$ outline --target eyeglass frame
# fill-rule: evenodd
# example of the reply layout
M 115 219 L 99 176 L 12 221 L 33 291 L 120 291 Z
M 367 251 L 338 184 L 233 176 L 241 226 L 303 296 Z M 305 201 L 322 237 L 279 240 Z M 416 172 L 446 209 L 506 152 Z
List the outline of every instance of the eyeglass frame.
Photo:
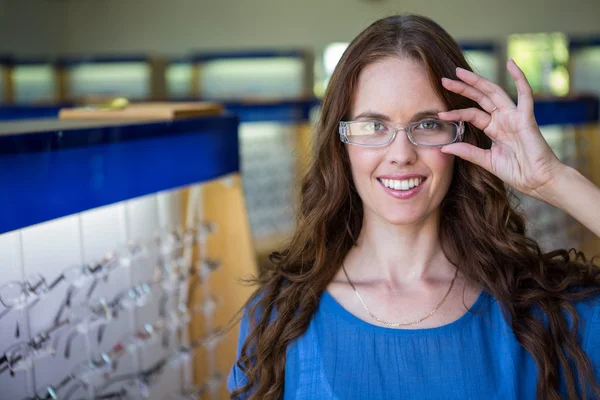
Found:
M 48 386 L 44 389 L 46 393 L 44 397 L 37 395 L 26 400 L 42 400 L 57 399 L 55 393 L 71 382 L 75 381 L 85 386 L 90 384 L 94 377 L 112 370 L 121 357 L 134 351 L 160 335 L 168 328 L 168 323 L 163 318 L 152 324 L 146 324 L 142 329 L 135 331 L 116 343 L 110 351 L 100 354 L 99 359 L 91 361 L 87 360 L 75 366 L 67 376 L 56 386 Z M 108 378 L 102 387 L 93 386 L 98 393 L 103 393 L 107 387 L 117 382 L 125 380 L 137 381 L 146 385 L 153 374 L 160 373 L 163 368 L 171 362 L 186 359 L 191 359 L 196 349 L 200 347 L 210 348 L 216 346 L 223 338 L 220 329 L 216 329 L 206 334 L 204 338 L 198 340 L 190 346 L 181 346 L 146 370 L 136 373 Z M 92 378 L 87 380 L 81 375 L 86 375 Z M 222 379 L 223 376 L 210 378 Z M 95 398 L 104 398 L 103 394 Z
M 30 369 L 30 367 L 20 368 L 15 368 L 15 366 L 26 363 L 30 363 L 38 359 L 54 354 L 56 350 L 56 340 L 52 343 L 51 338 L 51 334 L 63 326 L 68 324 L 70 320 L 63 320 L 49 328 L 35 335 L 29 340 L 19 342 L 12 345 L 3 351 L 3 355 L 0 358 L 0 374 L 7 370 L 12 374 L 16 371 L 22 369 Z M 21 350 L 17 360 L 13 360 L 7 355 L 13 350 Z
M 15 302 L 10 301 L 0 294 L 0 303 L 6 310 L 16 308 L 25 308 L 30 307 L 38 301 L 40 297 L 48 291 L 48 285 L 46 280 L 40 273 L 34 274 L 21 281 L 13 281 L 5 283 L 0 286 L 0 289 L 4 289 L 9 287 L 14 286 L 20 289 L 19 294 L 20 295 L 9 298 L 12 300 L 18 300 Z M 34 296 L 33 303 L 17 304 L 20 296 L 23 296 L 24 300 Z M 33 282 L 33 278 L 38 279 Z
M 446 121 L 435 118 L 427 118 L 422 120 L 409 123 L 405 125 L 397 125 L 377 120 L 362 120 L 340 121 L 338 131 L 340 136 L 340 140 L 344 143 L 358 146 L 371 148 L 384 147 L 392 143 L 399 131 L 404 131 L 410 142 L 416 146 L 432 148 L 439 147 L 462 141 L 464 137 L 465 125 L 463 121 Z M 411 133 L 413 128 L 426 121 L 440 121 L 454 124 L 457 128 L 457 134 L 455 139 L 449 143 L 430 145 L 416 143 Z M 348 125 L 354 123 L 358 123 L 361 122 L 377 122 L 385 125 L 389 125 L 393 128 L 393 132 L 390 138 L 386 143 L 374 145 L 354 143 L 349 140 L 347 133 Z

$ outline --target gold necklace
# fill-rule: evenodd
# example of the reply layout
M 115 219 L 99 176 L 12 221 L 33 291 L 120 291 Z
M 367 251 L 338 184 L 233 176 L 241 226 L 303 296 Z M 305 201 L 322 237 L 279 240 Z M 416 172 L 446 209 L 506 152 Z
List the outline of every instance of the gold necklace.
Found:
M 369 309 L 361 296 L 356 289 L 354 285 L 350 279 L 344 266 L 342 263 L 342 268 L 345 275 L 350 285 L 366 311 L 370 316 L 373 319 L 378 322 L 390 327 L 402 327 L 414 325 L 420 323 L 433 315 L 443 304 L 446 300 L 452 289 L 456 278 L 458 273 L 458 269 L 457 268 L 448 291 L 444 297 L 434 310 L 424 317 L 416 321 L 408 323 L 391 323 L 380 319 L 373 314 Z

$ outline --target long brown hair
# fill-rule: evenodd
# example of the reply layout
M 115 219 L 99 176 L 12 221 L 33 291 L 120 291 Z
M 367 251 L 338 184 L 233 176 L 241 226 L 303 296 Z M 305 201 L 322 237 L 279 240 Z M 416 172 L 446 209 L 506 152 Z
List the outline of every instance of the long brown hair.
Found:
M 272 263 L 254 282 L 261 285 L 245 305 L 250 327 L 237 364 L 247 377 L 247 384 L 232 393 L 232 398 L 250 394 L 252 399 L 280 399 L 283 394 L 287 346 L 305 332 L 318 305 L 320 297 L 337 272 L 344 258 L 359 236 L 363 219 L 362 203 L 353 183 L 347 152 L 338 136 L 338 124 L 349 112 L 360 72 L 368 65 L 386 57 L 405 57 L 419 61 L 428 68 L 432 86 L 450 110 L 479 106 L 474 102 L 441 87 L 441 77 L 455 78 L 456 67 L 470 69 L 458 45 L 445 30 L 429 19 L 421 16 L 403 15 L 380 19 L 364 30 L 348 47 L 333 74 L 323 100 L 320 120 L 315 133 L 315 154 L 301 188 L 301 202 L 296 230 L 285 250 L 271 256 Z M 526 235 L 524 219 L 511 204 L 511 195 L 501 180 L 479 167 L 457 158 L 452 183 L 441 205 L 440 236 L 445 253 L 455 255 L 453 262 L 464 275 L 483 286 L 501 305 L 517 339 L 533 356 L 539 371 L 537 398 L 559 399 L 560 370 L 563 370 L 569 398 L 585 398 L 588 385 L 600 394 L 589 360 L 577 342 L 578 316 L 572 303 L 600 291 L 599 271 L 579 253 L 559 250 L 544 255 L 536 242 Z M 468 124 L 464 141 L 488 149 L 491 143 L 484 133 Z M 573 319 L 572 328 L 567 322 L 565 311 Z

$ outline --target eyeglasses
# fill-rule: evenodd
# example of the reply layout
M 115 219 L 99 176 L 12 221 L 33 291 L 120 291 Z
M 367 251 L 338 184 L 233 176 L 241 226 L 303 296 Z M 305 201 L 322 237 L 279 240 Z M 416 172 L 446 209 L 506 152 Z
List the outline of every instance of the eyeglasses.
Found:
M 68 375 L 64 378 L 55 386 L 47 386 L 41 390 L 38 390 L 36 395 L 25 400 L 39 400 L 62 399 L 66 400 L 71 398 L 75 391 L 82 387 L 90 389 L 94 392 L 94 380 L 98 377 L 102 378 L 105 374 L 109 374 L 112 370 L 114 366 L 113 361 L 108 355 L 103 354 L 100 360 L 92 361 L 85 361 L 75 366 Z M 102 396 L 92 396 L 96 399 L 102 398 L 107 399 L 111 398 L 116 399 L 127 399 L 126 393 L 122 392 L 118 392 L 106 393 Z M 78 383 L 72 387 L 70 391 L 59 397 L 58 393 L 69 384 L 75 381 Z
M 55 386 L 47 386 L 36 395 L 27 400 L 42 400 L 59 399 L 57 393 L 71 382 L 76 381 L 84 387 L 92 388 L 96 399 L 124 399 L 146 397 L 151 385 L 167 366 L 174 368 L 179 367 L 186 361 L 191 360 L 196 349 L 202 347 L 212 351 L 222 338 L 220 329 L 207 334 L 190 346 L 180 346 L 148 369 L 137 373 L 109 377 L 122 357 L 150 344 L 154 343 L 169 330 L 173 329 L 175 325 L 183 325 L 188 321 L 184 318 L 178 316 L 176 324 L 172 320 L 160 319 L 152 324 L 147 324 L 141 329 L 127 335 L 113 346 L 108 352 L 102 353 L 98 359 L 91 361 L 85 361 L 75 366 L 68 375 Z M 190 396 L 194 393 L 202 393 L 215 390 L 223 379 L 220 374 L 216 374 L 199 388 L 190 388 L 187 394 Z M 116 383 L 125 381 L 133 382 L 128 388 L 110 392 L 109 387 Z M 59 327 L 54 327 L 43 334 L 44 338 L 49 338 L 49 334 Z M 73 393 L 64 395 L 64 400 L 68 400 Z M 181 399 L 188 398 L 198 398 L 198 397 L 181 397 Z
M 107 381 L 108 374 L 112 374 L 117 362 L 123 355 L 138 351 L 140 347 L 163 340 L 164 348 L 171 348 L 165 340 L 172 332 L 181 335 L 182 330 L 195 314 L 202 313 L 206 316 L 212 316 L 219 302 L 216 298 L 210 297 L 201 304 L 188 309 L 185 300 L 176 304 L 175 309 L 167 308 L 168 297 L 174 292 L 188 286 L 187 278 L 194 276 L 197 284 L 206 281 L 211 272 L 218 268 L 220 264 L 217 260 L 203 259 L 197 263 L 192 263 L 188 253 L 194 243 L 205 247 L 208 236 L 217 230 L 216 223 L 202 222 L 184 231 L 165 231 L 148 241 L 133 243 L 109 253 L 98 264 L 68 267 L 48 285 L 41 275 L 33 276 L 23 282 L 12 282 L 0 287 L 0 303 L 9 310 L 29 307 L 62 282 L 67 283 L 69 287 L 61 309 L 68 312 L 68 329 L 64 355 L 68 359 L 72 341 L 78 334 L 87 334 L 97 326 L 99 344 L 106 325 L 123 310 L 129 310 L 146 305 L 157 293 L 165 303 L 160 305 L 160 319 L 152 324 L 147 324 L 141 329 L 126 336 L 108 351 L 80 364 L 55 387 L 48 386 L 42 392 L 37 391 L 35 399 L 46 399 L 57 398 L 57 392 L 73 381 L 78 381 L 78 387 L 90 388 L 96 398 L 129 398 L 130 391 L 98 392 L 97 388 Z M 154 277 L 150 282 L 142 283 L 125 290 L 111 299 L 91 297 L 96 285 L 102 278 L 106 279 L 111 271 L 120 266 L 130 266 L 140 258 L 155 252 L 153 246 L 158 250 L 159 258 Z M 50 330 L 45 333 L 46 340 L 29 343 L 22 343 L 21 347 L 7 350 L 4 360 L 0 359 L 0 370 L 28 369 L 35 359 L 54 353 L 56 346 L 42 345 L 50 340 Z M 82 303 L 72 304 L 72 296 L 91 281 L 86 299 Z M 195 344 L 211 350 L 216 344 L 217 340 L 202 340 Z M 146 381 L 150 371 L 143 371 L 135 381 L 140 384 Z M 180 338 L 174 348 L 183 349 L 182 342 Z M 1 368 L 9 360 L 8 367 Z M 169 362 L 178 361 L 172 357 Z M 75 393 L 69 390 L 69 397 Z
M 73 308 L 69 314 L 69 318 L 73 327 L 65 342 L 64 357 L 69 359 L 70 355 L 71 344 L 76 337 L 81 334 L 86 334 L 97 327 L 97 342 L 101 343 L 106 325 L 122 311 L 132 311 L 133 309 L 145 306 L 153 296 L 155 291 L 154 287 L 163 283 L 159 280 L 146 283 L 142 283 L 133 287 L 129 288 L 118 294 L 109 302 L 106 298 L 102 297 L 90 302 L 86 302 L 78 306 Z
M 31 369 L 34 361 L 50 355 L 55 355 L 56 344 L 51 344 L 51 334 L 55 331 L 69 322 L 68 320 L 64 320 L 55 325 L 43 332 L 38 334 L 28 341 L 18 343 L 8 348 L 0 359 L 0 374 L 8 369 L 12 377 L 16 371 Z
M 86 335 L 97 327 L 97 343 L 101 343 L 106 326 L 113 318 L 116 314 L 103 297 L 96 301 L 88 304 L 85 303 L 70 310 L 69 315 L 73 329 L 69 334 L 65 342 L 64 355 L 66 359 L 70 358 L 70 351 L 73 340 L 80 335 Z
M 168 257 L 178 253 L 187 246 L 191 246 L 196 243 L 200 243 L 205 242 L 207 237 L 216 231 L 217 227 L 216 223 L 209 221 L 197 223 L 197 226 L 184 230 L 175 229 L 175 230 L 161 232 L 155 237 L 155 242 L 159 249 L 160 253 L 163 257 Z
M 374 120 L 356 121 L 341 121 L 339 125 L 339 130 L 340 138 L 343 143 L 352 144 L 365 147 L 382 147 L 387 145 L 393 141 L 398 131 L 405 131 L 410 142 L 417 146 L 432 147 L 438 147 L 457 142 L 462 140 L 464 132 L 464 124 L 462 121 L 458 122 L 452 122 L 435 119 L 427 119 L 411 123 L 405 126 L 397 126 L 388 122 L 383 122 Z
M 114 396 L 121 393 L 123 399 L 132 399 L 149 398 L 151 388 L 156 382 L 158 377 L 168 368 L 179 368 L 183 362 L 189 359 L 189 349 L 182 348 L 174 351 L 165 357 L 159 360 L 148 368 L 138 373 L 125 374 L 111 377 L 105 380 L 104 385 L 95 390 L 95 398 L 100 399 L 109 398 L 105 396 Z M 109 391 L 112 385 L 119 383 L 125 383 L 128 385 L 117 392 L 113 391 Z M 199 397 L 194 398 L 199 400 Z
M 112 252 L 105 255 L 101 261 L 94 265 L 82 265 L 66 268 L 49 286 L 50 291 L 61 282 L 64 281 L 73 287 L 80 288 L 93 279 L 100 277 L 106 279 L 110 271 L 120 265 L 119 259 L 116 253 Z
M 55 321 L 60 320 L 66 309 L 71 307 L 71 301 L 73 296 L 88 283 L 92 283 L 89 287 L 86 295 L 86 299 L 90 298 L 95 290 L 100 279 L 106 280 L 111 272 L 118 267 L 129 265 L 129 257 L 133 257 L 135 249 L 127 250 L 127 255 L 122 251 L 120 255 L 113 251 L 106 254 L 100 261 L 93 265 L 84 265 L 68 267 L 47 287 L 49 291 L 53 290 L 59 283 L 65 281 L 68 285 L 67 294 L 59 308 L 55 317 Z
M 90 385 L 94 386 L 94 382 L 98 377 L 102 378 L 113 370 L 118 361 L 127 354 L 131 354 L 140 348 L 156 343 L 167 331 L 170 328 L 167 320 L 161 319 L 151 324 L 145 324 L 143 328 L 127 335 L 123 339 L 119 341 L 107 352 L 102 353 L 98 359 L 93 361 L 85 361 L 75 367 L 70 374 L 71 378 L 80 382 L 85 385 Z
M 16 281 L 10 282 L 0 286 L 0 303 L 6 308 L 0 314 L 0 318 L 4 317 L 11 309 L 22 309 L 26 307 L 30 307 L 36 303 L 42 295 L 48 291 L 48 287 L 45 279 L 39 274 L 31 276 L 23 282 Z
M 190 320 L 192 316 L 202 312 L 206 316 L 212 316 L 219 302 L 217 298 L 210 296 L 200 305 L 193 307 L 190 311 L 185 303 L 178 303 L 176 310 L 170 312 L 166 310 L 167 295 L 187 284 L 185 278 L 175 280 L 159 275 L 156 279 L 150 282 L 142 283 L 127 289 L 118 294 L 110 301 L 103 297 L 81 304 L 70 309 L 69 316 L 73 329 L 66 339 L 64 353 L 64 358 L 69 358 L 72 341 L 80 334 L 89 332 L 97 327 L 97 342 L 101 343 L 105 326 L 122 311 L 128 311 L 145 306 L 157 293 L 161 296 L 160 313 L 161 317 L 169 321 L 168 325 L 174 330 L 180 328 Z M 218 267 L 219 263 L 209 260 L 204 260 L 198 264 L 198 274 L 207 274 Z M 190 293 L 195 289 L 190 288 Z

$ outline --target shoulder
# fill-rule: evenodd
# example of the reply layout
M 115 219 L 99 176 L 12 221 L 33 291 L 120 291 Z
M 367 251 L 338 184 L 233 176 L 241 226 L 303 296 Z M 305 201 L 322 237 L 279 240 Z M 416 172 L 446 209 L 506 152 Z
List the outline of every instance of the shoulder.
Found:
M 256 291 L 250 301 L 246 304 L 241 313 L 239 324 L 236 359 L 229 372 L 227 380 L 227 387 L 230 392 L 245 385 L 247 381 L 243 370 L 238 363 L 241 353 L 241 349 L 252 330 L 258 323 L 266 307 L 261 302 L 264 298 L 266 293 L 263 287 L 256 290 Z
M 250 332 L 262 319 L 269 308 L 272 308 L 270 312 L 270 322 L 277 318 L 277 312 L 275 308 L 270 305 L 265 298 L 271 294 L 263 287 L 257 289 L 253 294 L 250 301 L 246 304 L 241 312 L 240 325 L 240 341 L 245 338 Z
M 573 304 L 577 312 L 578 320 L 578 337 L 583 351 L 587 354 L 596 370 L 600 370 L 600 294 L 593 294 L 581 300 L 575 301 Z
M 577 301 L 574 305 L 576 309 L 579 319 L 579 331 L 582 337 L 584 347 L 588 347 L 589 344 L 594 344 L 589 341 L 596 342 L 594 346 L 600 350 L 600 294 L 594 294 L 582 300 Z

